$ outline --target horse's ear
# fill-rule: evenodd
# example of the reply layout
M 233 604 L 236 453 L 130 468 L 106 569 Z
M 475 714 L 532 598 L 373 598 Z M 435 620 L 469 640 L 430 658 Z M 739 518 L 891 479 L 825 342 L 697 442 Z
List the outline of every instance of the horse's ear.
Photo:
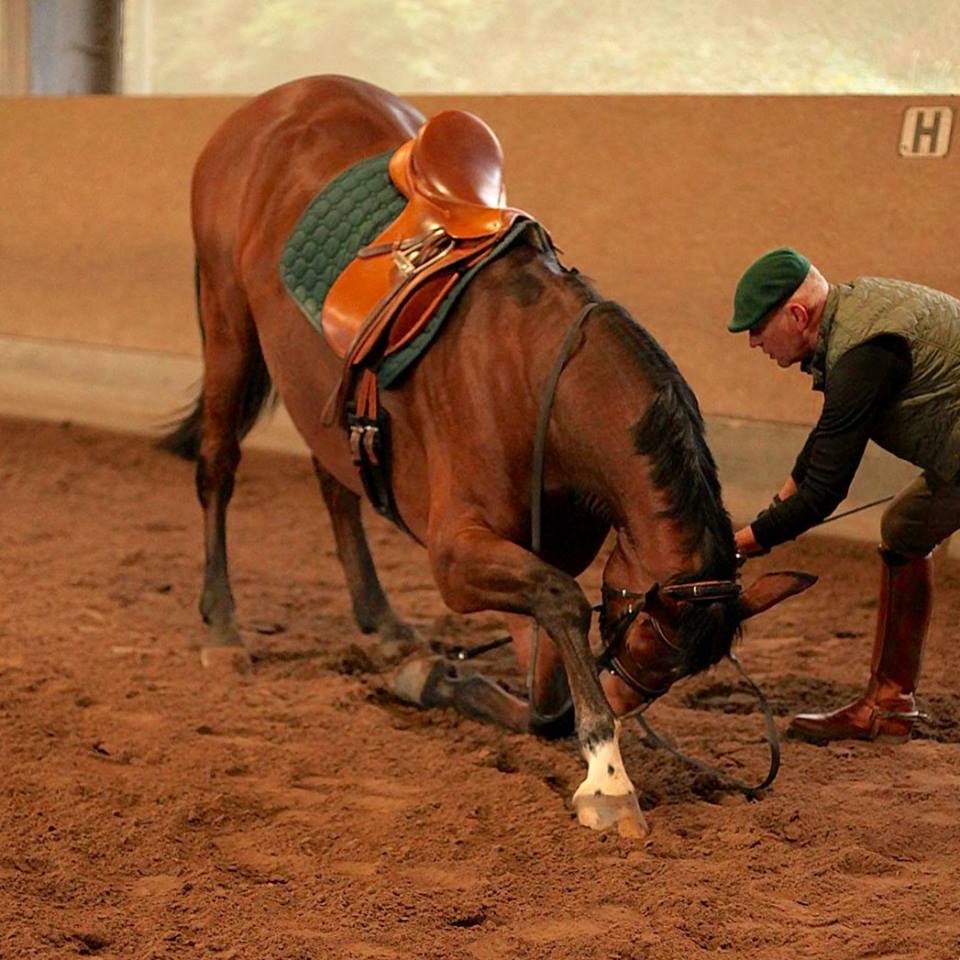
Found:
M 808 589 L 817 581 L 818 577 L 804 572 L 790 571 L 783 571 L 764 574 L 751 584 L 741 595 L 737 602 L 742 619 L 746 619 L 764 611 L 784 600 Z

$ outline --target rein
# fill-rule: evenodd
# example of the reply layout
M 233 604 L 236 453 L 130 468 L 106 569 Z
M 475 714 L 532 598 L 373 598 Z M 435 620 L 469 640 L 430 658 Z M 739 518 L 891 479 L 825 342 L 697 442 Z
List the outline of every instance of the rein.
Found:
M 687 764 L 713 777 L 743 793 L 749 799 L 754 799 L 764 789 L 772 784 L 778 773 L 781 761 L 780 738 L 769 703 L 763 692 L 747 673 L 737 656 L 731 651 L 727 655 L 756 697 L 763 713 L 765 725 L 765 734 L 770 752 L 770 763 L 767 774 L 759 783 L 752 785 L 681 751 L 656 732 L 641 713 L 636 714 L 636 718 L 649 742 Z
M 570 357 L 576 339 L 589 315 L 600 303 L 590 302 L 582 307 L 565 335 L 547 379 L 536 426 L 533 449 L 533 460 L 531 474 L 531 552 L 539 556 L 542 539 L 542 504 L 546 438 L 558 381 Z M 539 624 L 535 619 L 534 624 L 530 662 L 527 679 L 528 696 L 532 699 L 539 649 Z

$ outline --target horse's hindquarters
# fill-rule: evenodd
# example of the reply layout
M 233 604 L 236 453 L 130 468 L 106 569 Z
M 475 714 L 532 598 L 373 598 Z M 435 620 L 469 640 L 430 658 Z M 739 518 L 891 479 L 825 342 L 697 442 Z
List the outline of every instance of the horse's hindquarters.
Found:
M 311 77 L 284 84 L 254 99 L 229 116 L 212 137 L 197 162 L 193 177 L 192 219 L 203 294 L 202 322 L 206 339 L 205 364 L 213 368 L 234 362 L 231 355 L 258 341 L 271 376 L 293 420 L 311 450 L 340 481 L 357 488 L 343 430 L 324 427 L 322 417 L 327 399 L 336 386 L 340 375 L 339 362 L 283 289 L 279 271 L 281 251 L 299 216 L 314 196 L 339 172 L 363 158 L 395 147 L 413 135 L 422 118 L 416 110 L 395 96 L 372 85 L 342 77 Z

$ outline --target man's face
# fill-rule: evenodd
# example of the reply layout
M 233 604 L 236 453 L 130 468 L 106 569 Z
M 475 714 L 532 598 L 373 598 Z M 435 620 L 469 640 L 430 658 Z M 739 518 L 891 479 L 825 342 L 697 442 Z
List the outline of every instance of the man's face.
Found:
M 763 321 L 749 331 L 750 347 L 761 347 L 764 353 L 777 362 L 780 367 L 786 368 L 805 359 L 811 349 L 806 336 L 807 325 L 806 309 L 798 304 L 788 304 L 773 313 Z

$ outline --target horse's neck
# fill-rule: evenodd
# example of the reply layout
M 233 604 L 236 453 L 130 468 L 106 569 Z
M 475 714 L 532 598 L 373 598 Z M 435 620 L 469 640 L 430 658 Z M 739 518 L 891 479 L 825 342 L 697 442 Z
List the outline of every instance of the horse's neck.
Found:
M 631 442 L 631 427 L 637 416 L 625 416 L 623 411 L 606 411 L 593 407 L 579 412 L 579 423 L 563 431 L 563 447 L 550 453 L 565 466 L 565 471 L 585 501 L 602 504 L 617 533 L 620 550 L 620 563 L 630 583 L 638 584 L 697 572 L 705 563 L 698 536 L 692 533 L 681 520 L 667 515 L 673 505 L 668 492 L 653 484 L 651 460 L 636 453 Z
M 678 577 L 697 574 L 703 565 L 702 554 L 687 548 L 681 534 L 675 529 L 668 529 L 668 525 L 661 519 L 651 523 L 638 533 L 626 528 L 618 529 L 616 543 L 607 560 L 604 571 L 604 581 L 617 587 L 625 587 L 637 591 L 647 590 L 652 584 L 670 582 Z
M 674 506 L 671 488 L 654 483 L 655 460 L 636 451 L 636 428 L 657 396 L 657 389 L 606 320 L 588 325 L 583 346 L 561 378 L 554 417 L 557 428 L 553 433 L 559 446 L 550 456 L 557 456 L 582 495 L 605 506 L 619 537 L 619 563 L 631 581 L 664 580 L 680 575 L 695 574 L 709 564 L 715 551 L 709 529 L 701 531 L 696 519 L 669 514 Z M 716 494 L 696 470 L 689 481 L 704 486 L 696 495 L 704 502 Z
M 677 376 L 659 346 L 608 305 L 596 309 L 587 319 L 560 378 L 551 413 L 545 461 L 546 486 L 562 487 L 579 496 L 585 505 L 613 523 L 624 542 L 624 562 L 634 576 L 650 570 L 658 576 L 697 572 L 702 565 L 700 534 L 688 537 L 690 519 L 664 517 L 663 512 L 672 508 L 671 491 L 653 483 L 652 458 L 636 453 L 635 428 L 657 398 L 659 381 Z M 520 244 L 479 274 L 470 313 L 478 328 L 508 333 L 514 348 L 500 347 L 500 361 L 524 358 L 525 369 L 535 390 L 544 390 L 570 325 L 594 295 L 586 286 L 560 271 L 550 256 Z M 531 439 L 544 394 L 534 392 L 525 418 Z M 686 410 L 676 407 L 663 426 L 669 432 L 675 424 L 692 429 Z M 703 497 L 714 497 L 698 469 L 692 469 L 687 486 L 703 484 Z

